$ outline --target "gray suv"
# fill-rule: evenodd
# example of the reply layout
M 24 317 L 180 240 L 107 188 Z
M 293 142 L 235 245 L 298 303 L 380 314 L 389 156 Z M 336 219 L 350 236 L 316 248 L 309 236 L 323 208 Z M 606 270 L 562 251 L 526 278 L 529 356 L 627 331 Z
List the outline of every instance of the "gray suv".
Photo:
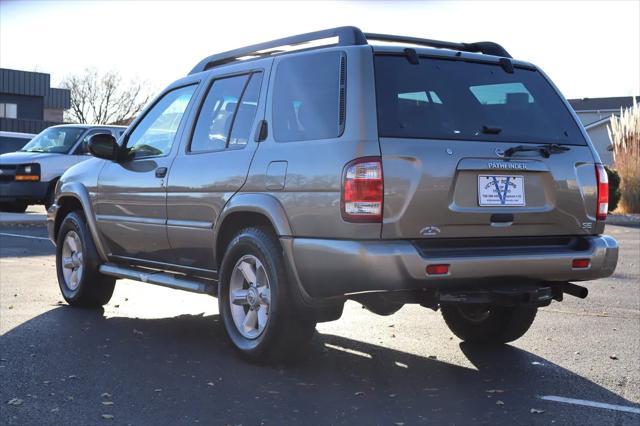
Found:
M 57 274 L 62 295 L 71 306 L 101 306 L 110 300 L 116 279 L 123 278 L 217 296 L 220 315 L 233 346 L 251 359 L 281 360 L 303 354 L 317 322 L 338 320 L 347 299 L 355 300 L 374 313 L 388 316 L 409 302 L 440 311 L 455 335 L 468 342 L 505 343 L 521 337 L 531 325 L 538 308 L 563 299 L 564 294 L 585 298 L 588 290 L 573 283 L 610 276 L 616 267 L 619 247 L 613 238 L 603 235 L 607 210 L 607 178 L 597 154 L 570 106 L 540 68 L 513 58 L 495 42 L 455 43 L 361 32 L 355 27 L 343 27 L 277 40 L 207 57 L 158 96 L 127 130 L 119 145 L 111 135 L 94 135 L 88 145 L 95 158 L 72 167 L 60 179 L 48 220 L 50 238 L 57 246 Z M 313 47 L 306 43 L 327 39 L 331 44 Z

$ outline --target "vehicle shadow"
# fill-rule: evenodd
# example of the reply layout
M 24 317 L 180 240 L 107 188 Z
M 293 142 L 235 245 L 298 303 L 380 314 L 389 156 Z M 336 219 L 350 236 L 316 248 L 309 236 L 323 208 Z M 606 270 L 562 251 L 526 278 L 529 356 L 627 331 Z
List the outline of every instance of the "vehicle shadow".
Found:
M 615 393 L 533 354 L 509 345 L 490 349 L 460 343 L 460 362 L 452 364 L 335 335 L 317 333 L 306 357 L 296 364 L 288 366 L 264 366 L 248 362 L 237 355 L 227 340 L 218 315 L 184 315 L 170 318 L 144 319 L 105 316 L 103 311 L 72 308 L 59 305 L 0 336 L 0 398 L 2 402 L 0 424 L 48 424 L 85 425 L 103 422 L 102 414 L 114 415 L 114 424 L 241 424 L 245 425 L 324 424 L 374 425 L 381 424 L 549 424 L 552 420 L 564 424 L 637 424 L 639 415 L 540 401 L 538 395 L 563 395 L 624 405 L 634 405 Z M 5 404 L 13 398 L 24 400 L 19 406 Z M 544 413 L 530 413 L 531 408 L 543 409 Z M 457 346 L 455 340 L 442 343 Z

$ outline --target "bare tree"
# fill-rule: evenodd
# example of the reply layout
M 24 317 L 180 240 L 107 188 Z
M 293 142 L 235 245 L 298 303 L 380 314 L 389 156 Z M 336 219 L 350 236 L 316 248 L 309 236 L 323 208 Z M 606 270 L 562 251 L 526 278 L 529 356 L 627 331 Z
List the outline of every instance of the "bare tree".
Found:
M 67 76 L 62 82 L 61 86 L 71 91 L 71 107 L 65 114 L 65 121 L 76 123 L 109 124 L 118 123 L 124 123 L 135 117 L 143 108 L 148 101 L 150 96 L 146 93 L 144 83 L 132 80 L 127 83 L 123 83 L 122 78 L 117 72 L 111 71 L 100 73 L 94 69 L 87 69 L 82 73 Z

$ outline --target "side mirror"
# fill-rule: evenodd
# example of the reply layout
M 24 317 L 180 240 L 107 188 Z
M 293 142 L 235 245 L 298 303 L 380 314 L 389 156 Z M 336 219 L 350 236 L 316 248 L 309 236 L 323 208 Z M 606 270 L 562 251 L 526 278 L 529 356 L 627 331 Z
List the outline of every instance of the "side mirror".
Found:
M 115 139 L 111 134 L 95 134 L 89 138 L 88 145 L 89 152 L 95 157 L 105 159 L 112 161 L 117 161 L 118 153 L 120 148 Z

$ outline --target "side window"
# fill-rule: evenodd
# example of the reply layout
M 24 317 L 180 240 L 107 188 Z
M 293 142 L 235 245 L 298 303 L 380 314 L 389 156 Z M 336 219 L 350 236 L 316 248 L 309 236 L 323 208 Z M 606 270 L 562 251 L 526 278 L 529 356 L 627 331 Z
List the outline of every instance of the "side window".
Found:
M 297 141 L 333 138 L 340 136 L 344 118 L 344 90 L 345 72 L 343 56 L 342 52 L 323 52 L 282 59 L 277 68 L 274 86 L 273 103 L 273 116 L 274 138 L 278 141 Z
M 247 144 L 251 134 L 256 115 L 262 80 L 262 72 L 252 74 L 252 75 L 244 91 L 233 122 L 231 133 L 228 144 L 228 148 L 235 149 L 243 148 Z
M 177 130 L 191 98 L 195 90 L 196 85 L 191 85 L 168 92 L 160 101 L 156 103 L 140 122 L 130 135 L 127 142 L 127 147 L 134 158 L 166 155 L 170 152 Z
M 262 77 L 262 72 L 253 74 L 222 78 L 214 81 L 202 106 L 193 135 L 190 150 L 192 152 L 202 152 L 220 150 L 227 148 L 241 148 L 246 145 L 251 131 L 252 124 L 255 118 Z

